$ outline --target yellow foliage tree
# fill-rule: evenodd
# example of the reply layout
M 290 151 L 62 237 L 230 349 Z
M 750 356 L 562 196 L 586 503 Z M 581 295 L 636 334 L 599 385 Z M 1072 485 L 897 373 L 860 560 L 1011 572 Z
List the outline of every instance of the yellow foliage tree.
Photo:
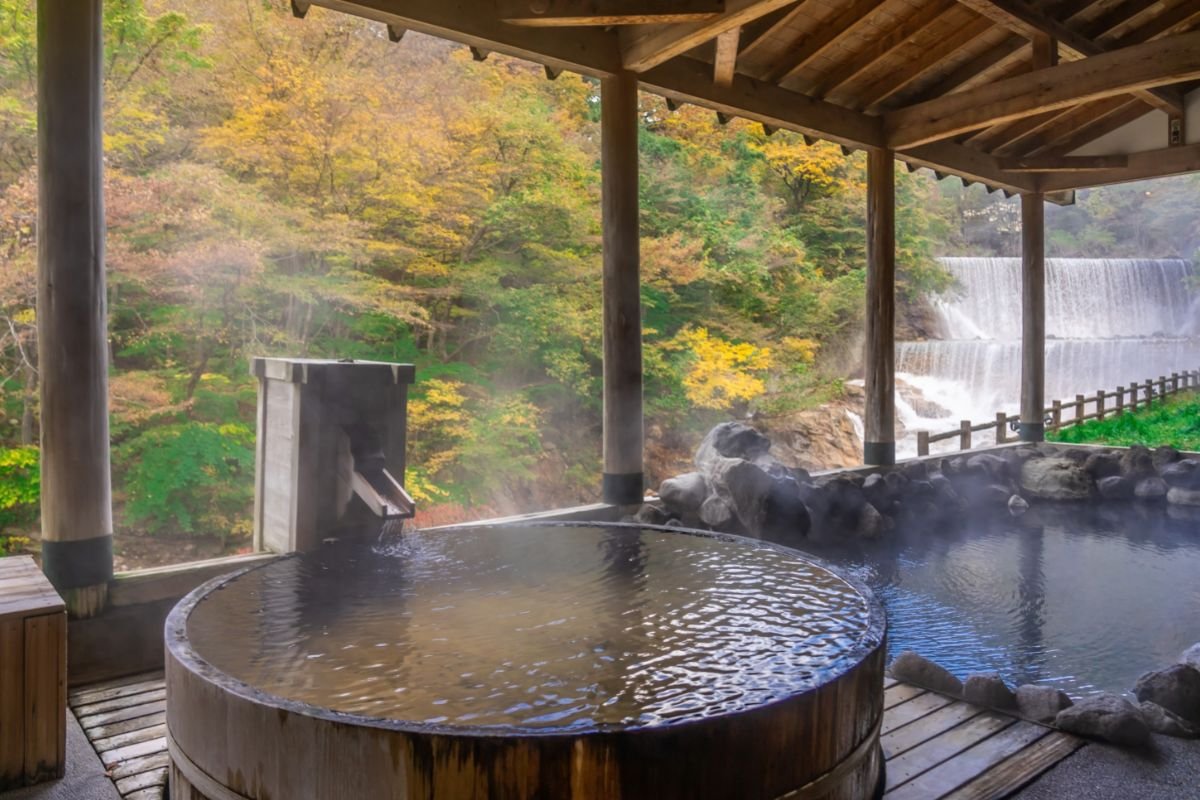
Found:
M 771 353 L 769 348 L 756 346 L 749 343 L 735 343 L 711 335 L 706 328 L 684 327 L 674 338 L 673 346 L 687 351 L 693 359 L 689 370 L 682 380 L 687 399 L 697 407 L 711 409 L 726 409 L 738 402 L 749 402 L 762 395 L 766 389 L 762 374 L 771 367 Z

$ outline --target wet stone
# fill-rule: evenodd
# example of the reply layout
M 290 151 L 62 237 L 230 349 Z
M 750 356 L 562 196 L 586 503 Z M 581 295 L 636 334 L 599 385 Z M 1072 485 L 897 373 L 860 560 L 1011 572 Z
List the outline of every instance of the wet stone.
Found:
M 1139 706 L 1144 721 L 1153 732 L 1178 738 L 1200 738 L 1200 728 L 1189 723 L 1177 715 L 1157 704 L 1149 701 L 1142 701 Z
M 1143 478 L 1136 483 L 1134 490 L 1134 496 L 1139 500 L 1151 502 L 1164 500 L 1168 492 L 1168 486 L 1160 477 L 1156 476 Z
M 1200 725 L 1200 670 L 1185 664 L 1177 664 L 1164 669 L 1143 674 L 1137 681 L 1134 687 L 1135 694 L 1140 701 L 1149 701 L 1157 704 L 1186 720 L 1191 724 Z
M 1000 709 L 1015 709 L 1017 701 L 1015 694 L 997 673 L 969 675 L 964 684 L 963 699 L 970 703 L 986 707 Z
M 953 696 L 962 696 L 963 684 L 959 679 L 939 665 L 934 663 L 912 651 L 903 651 L 889 666 L 889 673 L 897 680 Z
M 1018 687 L 1015 694 L 1018 711 L 1023 717 L 1045 723 L 1052 722 L 1059 712 L 1073 705 L 1071 698 L 1065 692 L 1053 687 L 1027 684 Z
M 1054 722 L 1061 730 L 1087 737 L 1099 739 L 1120 745 L 1138 747 L 1149 743 L 1150 731 L 1138 707 L 1118 695 L 1104 693 L 1085 698 L 1074 705 L 1058 713 Z

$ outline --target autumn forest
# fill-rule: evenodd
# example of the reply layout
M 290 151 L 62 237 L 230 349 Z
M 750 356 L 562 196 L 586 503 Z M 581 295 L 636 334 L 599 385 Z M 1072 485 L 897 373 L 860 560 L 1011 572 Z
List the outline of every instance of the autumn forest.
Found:
M 551 80 L 540 66 L 494 55 L 478 63 L 466 48 L 414 33 L 392 43 L 384 26 L 316 8 L 301 22 L 281 0 L 106 0 L 106 193 L 112 434 L 118 563 L 137 563 L 135 539 L 198 540 L 212 553 L 248 547 L 253 484 L 255 383 L 246 366 L 252 354 L 363 358 L 416 363 L 407 482 L 428 523 L 595 501 L 599 482 L 600 244 L 598 85 L 568 72 Z M 671 111 L 660 97 L 641 96 L 641 229 L 647 428 L 652 444 L 687 451 L 711 424 L 734 415 L 777 415 L 836 399 L 854 373 L 864 286 L 865 159 L 826 142 L 814 142 L 688 106 Z M 36 180 L 35 20 L 32 0 L 0 0 L 0 554 L 29 544 L 37 516 Z M 932 291 L 953 291 L 935 256 L 1013 254 L 1019 246 L 1015 205 L 983 188 L 897 168 L 901 318 L 919 334 L 922 304 Z M 1152 197 L 1142 185 L 1092 192 L 1049 215 L 1051 254 L 1195 256 L 1199 185 L 1189 178 L 1161 182 Z

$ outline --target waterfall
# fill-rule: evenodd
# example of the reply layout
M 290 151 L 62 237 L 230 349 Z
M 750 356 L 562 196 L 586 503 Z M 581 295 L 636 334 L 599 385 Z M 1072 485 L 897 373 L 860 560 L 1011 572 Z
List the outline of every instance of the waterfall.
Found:
M 1076 393 L 1089 394 L 1200 366 L 1200 295 L 1191 287 L 1192 264 L 1178 259 L 1048 259 L 1046 297 L 1046 401 L 1073 399 Z M 898 414 L 909 435 L 899 449 L 915 452 L 915 430 L 947 430 L 963 418 L 984 423 L 998 411 L 1013 413 L 1019 408 L 1021 319 L 1020 312 L 1020 258 L 943 258 L 941 262 L 955 279 L 955 287 L 932 301 L 942 339 L 897 343 Z

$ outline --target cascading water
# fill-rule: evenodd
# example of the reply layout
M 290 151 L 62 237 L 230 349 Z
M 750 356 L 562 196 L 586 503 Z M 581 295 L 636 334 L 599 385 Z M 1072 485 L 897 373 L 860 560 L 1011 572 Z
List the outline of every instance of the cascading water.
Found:
M 1105 390 L 1200 366 L 1200 298 L 1190 284 L 1192 264 L 1180 259 L 1048 259 L 1046 298 L 1046 401 L 1071 399 L 1078 393 L 1091 395 L 1101 388 Z M 915 454 L 915 430 L 943 431 L 956 426 L 961 418 L 984 423 L 999 411 L 1014 413 L 1019 409 L 1021 315 L 1020 310 L 1020 258 L 945 258 L 940 261 L 955 278 L 955 289 L 933 301 L 942 339 L 897 343 L 897 376 L 903 389 L 897 399 L 897 414 L 908 435 L 898 445 L 904 455 Z

